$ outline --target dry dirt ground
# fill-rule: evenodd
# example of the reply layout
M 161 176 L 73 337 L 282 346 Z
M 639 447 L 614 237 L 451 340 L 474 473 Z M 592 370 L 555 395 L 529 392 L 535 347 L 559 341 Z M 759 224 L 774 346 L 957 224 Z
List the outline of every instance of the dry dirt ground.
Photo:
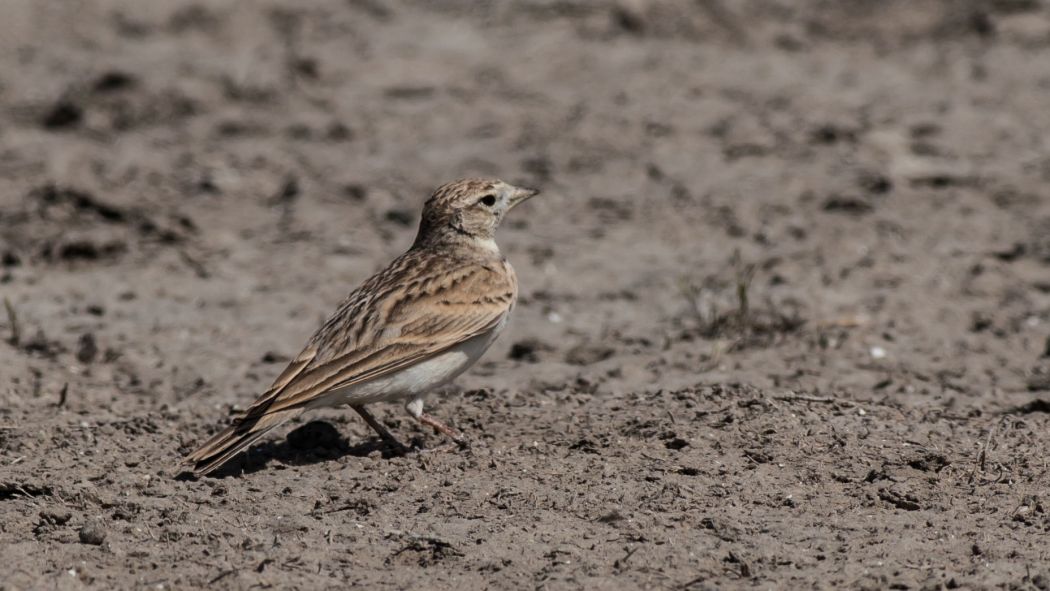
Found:
M 1036 0 L 506 2 L 341 0 L 240 2 L 7 0 L 0 23 L 0 516 L 0 589 L 79 588 L 660 589 L 752 588 L 1048 589 L 1050 569 L 1050 4 Z M 435 185 L 465 175 L 492 175 L 544 188 L 545 194 L 513 213 L 499 239 L 520 277 L 523 294 L 512 325 L 483 361 L 429 407 L 473 439 L 469 451 L 385 457 L 371 432 L 349 411 L 318 412 L 272 435 L 222 478 L 178 478 L 177 460 L 262 391 L 346 292 L 410 244 L 421 202 Z M 442 444 L 396 407 L 378 407 L 382 420 L 421 447 Z

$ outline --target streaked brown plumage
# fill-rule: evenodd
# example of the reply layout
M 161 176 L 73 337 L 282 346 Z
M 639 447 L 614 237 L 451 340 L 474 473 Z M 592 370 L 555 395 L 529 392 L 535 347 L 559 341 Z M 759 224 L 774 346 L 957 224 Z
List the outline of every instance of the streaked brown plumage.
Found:
M 517 276 L 494 242 L 494 232 L 507 211 L 537 193 L 496 180 L 466 179 L 443 185 L 425 203 L 417 238 L 409 250 L 350 294 L 270 387 L 246 412 L 184 460 L 199 474 L 215 470 L 271 429 L 311 408 L 348 404 L 391 445 L 405 449 L 364 407 L 371 402 L 407 399 L 406 410 L 421 422 L 459 440 L 459 434 L 422 411 L 424 394 L 455 378 L 478 358 L 501 331 L 517 298 Z

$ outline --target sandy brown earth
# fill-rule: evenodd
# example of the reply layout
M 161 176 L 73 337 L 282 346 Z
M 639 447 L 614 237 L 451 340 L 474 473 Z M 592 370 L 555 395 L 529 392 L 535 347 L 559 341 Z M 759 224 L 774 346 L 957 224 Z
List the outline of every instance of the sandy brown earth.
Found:
M 710 589 L 721 588 L 1050 589 L 1050 4 L 1036 0 L 649 1 L 496 3 L 352 0 L 238 2 L 9 0 L 0 19 L 0 428 L 0 589 L 151 588 Z M 519 273 L 523 294 L 512 325 L 485 359 L 429 408 L 473 439 L 469 451 L 384 457 L 377 440 L 352 412 L 318 412 L 268 438 L 220 478 L 178 478 L 177 460 L 266 387 L 345 293 L 411 244 L 421 201 L 437 184 L 466 175 L 491 175 L 546 189 L 505 224 L 499 240 Z M 395 431 L 423 448 L 442 444 L 393 405 L 375 409 Z

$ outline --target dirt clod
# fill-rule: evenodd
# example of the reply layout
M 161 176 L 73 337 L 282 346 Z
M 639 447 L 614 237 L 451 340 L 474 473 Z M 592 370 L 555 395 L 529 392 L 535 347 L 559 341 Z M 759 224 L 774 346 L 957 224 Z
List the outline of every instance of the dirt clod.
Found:
M 82 526 L 78 532 L 78 538 L 82 544 L 95 545 L 100 545 L 106 540 L 106 532 L 98 523 L 89 523 Z

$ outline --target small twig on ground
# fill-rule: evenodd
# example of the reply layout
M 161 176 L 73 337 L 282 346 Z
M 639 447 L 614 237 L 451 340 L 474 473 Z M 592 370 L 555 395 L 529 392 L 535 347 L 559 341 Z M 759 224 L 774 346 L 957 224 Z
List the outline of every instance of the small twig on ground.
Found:
M 870 324 L 870 319 L 862 315 L 854 315 L 852 316 L 846 316 L 835 319 L 820 321 L 814 325 L 818 328 L 854 328 L 866 326 Z
M 403 531 L 394 529 L 390 529 L 385 532 L 387 539 L 394 537 L 406 539 L 413 541 L 420 541 L 447 546 L 451 546 L 451 543 L 443 539 L 436 536 Z
M 989 428 L 987 435 L 979 450 L 972 469 L 968 479 L 968 484 L 973 485 L 976 479 L 976 475 L 978 471 L 984 472 L 987 460 L 987 454 L 994 441 L 995 434 L 999 427 L 1006 418 L 1003 417 Z
M 625 565 L 630 558 L 638 551 L 638 547 L 633 547 L 635 548 L 630 548 L 622 558 L 618 559 L 614 562 L 614 568 L 620 568 Z
M 406 545 L 394 553 L 394 557 L 408 551 L 429 551 L 436 555 L 448 555 L 463 556 L 463 553 L 456 549 L 452 543 L 436 536 L 415 534 L 410 532 L 402 532 L 398 530 L 388 530 L 386 537 L 388 539 L 396 537 L 409 542 Z
M 751 578 L 753 574 L 749 562 L 742 557 L 736 555 L 734 552 L 730 551 L 725 561 L 729 563 L 738 565 L 736 571 L 727 566 L 724 568 L 730 572 L 734 572 L 742 578 Z
M 731 263 L 735 269 L 736 281 L 736 288 L 738 304 L 738 321 L 741 328 L 748 327 L 750 319 L 749 288 L 755 273 L 755 264 L 744 264 L 739 248 L 733 252 Z
M 219 573 L 219 574 L 208 582 L 209 586 L 214 584 L 224 578 L 237 572 L 240 569 L 229 569 Z
M 788 395 L 780 395 L 771 397 L 775 400 L 790 402 L 808 402 L 834 404 L 840 404 L 850 406 L 857 406 L 856 402 L 849 400 L 831 397 L 823 397 L 806 395 L 790 394 Z
M 178 253 L 183 262 L 193 270 L 197 277 L 202 279 L 206 279 L 210 277 L 210 274 L 203 264 L 184 249 L 178 249 Z
M 68 390 L 68 382 L 66 382 L 60 391 L 59 396 L 59 400 L 57 404 L 58 407 L 61 408 L 65 406 L 67 400 Z
M 705 573 L 700 575 L 693 579 L 683 584 L 679 588 L 683 591 L 716 576 L 715 574 L 710 571 L 706 571 Z
M 11 333 L 8 342 L 13 346 L 18 346 L 20 341 L 20 330 L 16 313 L 14 308 L 9 299 L 6 296 L 3 300 Z
M 683 281 L 680 287 L 682 294 L 691 310 L 692 314 L 699 326 L 704 327 L 710 326 L 714 321 L 718 314 L 711 308 L 706 313 L 701 302 L 704 297 L 704 289 L 691 283 Z

